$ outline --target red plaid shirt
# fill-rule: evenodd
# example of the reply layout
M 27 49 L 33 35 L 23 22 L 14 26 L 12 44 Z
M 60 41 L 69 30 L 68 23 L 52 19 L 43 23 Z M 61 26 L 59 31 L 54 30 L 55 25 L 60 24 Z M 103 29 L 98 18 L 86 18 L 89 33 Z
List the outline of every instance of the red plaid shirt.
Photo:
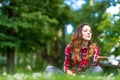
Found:
M 65 50 L 65 56 L 64 67 L 64 71 L 69 70 L 70 70 L 70 66 L 72 66 L 71 63 L 72 47 L 69 45 L 71 44 L 68 44 Z M 87 50 L 87 48 L 83 48 L 80 52 L 80 55 L 82 59 L 80 59 L 82 60 L 78 63 L 80 68 L 83 66 L 86 66 L 87 65 L 89 61 L 82 58 L 84 58 L 85 57 Z M 97 46 L 96 46 L 95 50 L 95 54 L 94 54 L 93 58 L 92 62 L 93 60 L 93 65 L 92 63 L 93 66 L 98 65 L 97 60 L 97 58 L 99 54 L 99 50 Z

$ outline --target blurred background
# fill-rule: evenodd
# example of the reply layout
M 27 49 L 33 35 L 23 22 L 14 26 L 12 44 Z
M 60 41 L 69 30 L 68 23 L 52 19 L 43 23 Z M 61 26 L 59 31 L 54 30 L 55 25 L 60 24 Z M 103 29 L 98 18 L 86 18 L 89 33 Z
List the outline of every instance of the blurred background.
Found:
M 44 71 L 45 67 L 50 64 L 55 66 L 63 70 L 64 52 L 66 46 L 69 42 L 71 38 L 71 36 L 78 25 L 83 22 L 87 22 L 90 23 L 93 31 L 93 41 L 99 46 L 101 54 L 99 55 L 106 56 L 110 56 L 111 54 L 115 56 L 119 56 L 120 54 L 120 4 L 120 0 L 0 0 L 0 68 L 1 72 L 5 71 L 9 73 L 26 71 L 32 71 L 30 72 L 39 71 Z

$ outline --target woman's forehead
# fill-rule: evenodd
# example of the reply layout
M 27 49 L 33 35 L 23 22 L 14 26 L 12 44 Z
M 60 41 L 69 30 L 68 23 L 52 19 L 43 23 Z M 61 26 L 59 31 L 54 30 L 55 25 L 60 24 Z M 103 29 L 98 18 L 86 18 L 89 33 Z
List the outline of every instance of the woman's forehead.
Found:
M 91 31 L 91 27 L 87 25 L 84 25 L 82 29 L 90 29 Z

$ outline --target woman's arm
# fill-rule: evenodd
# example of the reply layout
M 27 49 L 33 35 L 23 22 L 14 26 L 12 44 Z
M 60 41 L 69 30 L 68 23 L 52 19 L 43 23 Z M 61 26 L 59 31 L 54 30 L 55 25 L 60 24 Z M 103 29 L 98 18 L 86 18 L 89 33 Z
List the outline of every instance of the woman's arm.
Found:
M 65 54 L 64 67 L 64 73 L 65 71 L 68 75 L 72 76 L 76 76 L 75 75 L 70 69 L 70 62 L 71 64 L 70 60 L 71 62 L 71 58 L 72 46 L 71 48 L 70 44 L 68 44 L 65 50 Z
M 93 60 L 95 62 L 100 62 L 102 60 L 108 60 L 108 57 L 104 56 L 99 56 L 99 49 L 96 45 L 95 52 Z
M 65 72 L 70 69 L 70 57 L 71 59 L 70 55 L 71 49 L 72 49 L 70 45 L 68 44 L 66 48 L 65 49 L 65 54 L 64 67 L 64 72 Z
M 95 48 L 94 58 L 93 56 L 93 62 L 97 62 L 97 61 L 99 54 L 99 49 L 97 45 Z

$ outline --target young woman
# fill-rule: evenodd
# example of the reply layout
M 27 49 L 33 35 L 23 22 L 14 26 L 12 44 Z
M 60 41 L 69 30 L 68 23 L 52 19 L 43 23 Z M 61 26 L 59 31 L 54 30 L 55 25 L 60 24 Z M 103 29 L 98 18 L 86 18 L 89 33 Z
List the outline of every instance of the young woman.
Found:
M 108 59 L 105 57 L 99 57 L 99 50 L 98 46 L 94 43 L 92 41 L 92 31 L 90 25 L 87 23 L 83 23 L 82 25 L 81 23 L 74 33 L 69 44 L 67 46 L 65 50 L 65 54 L 64 69 L 64 73 L 65 71 L 68 75 L 72 75 L 78 73 L 78 74 L 81 73 L 85 73 L 89 72 L 91 75 L 91 71 L 93 73 L 103 73 L 103 69 L 99 66 L 99 60 L 103 58 L 104 59 Z

